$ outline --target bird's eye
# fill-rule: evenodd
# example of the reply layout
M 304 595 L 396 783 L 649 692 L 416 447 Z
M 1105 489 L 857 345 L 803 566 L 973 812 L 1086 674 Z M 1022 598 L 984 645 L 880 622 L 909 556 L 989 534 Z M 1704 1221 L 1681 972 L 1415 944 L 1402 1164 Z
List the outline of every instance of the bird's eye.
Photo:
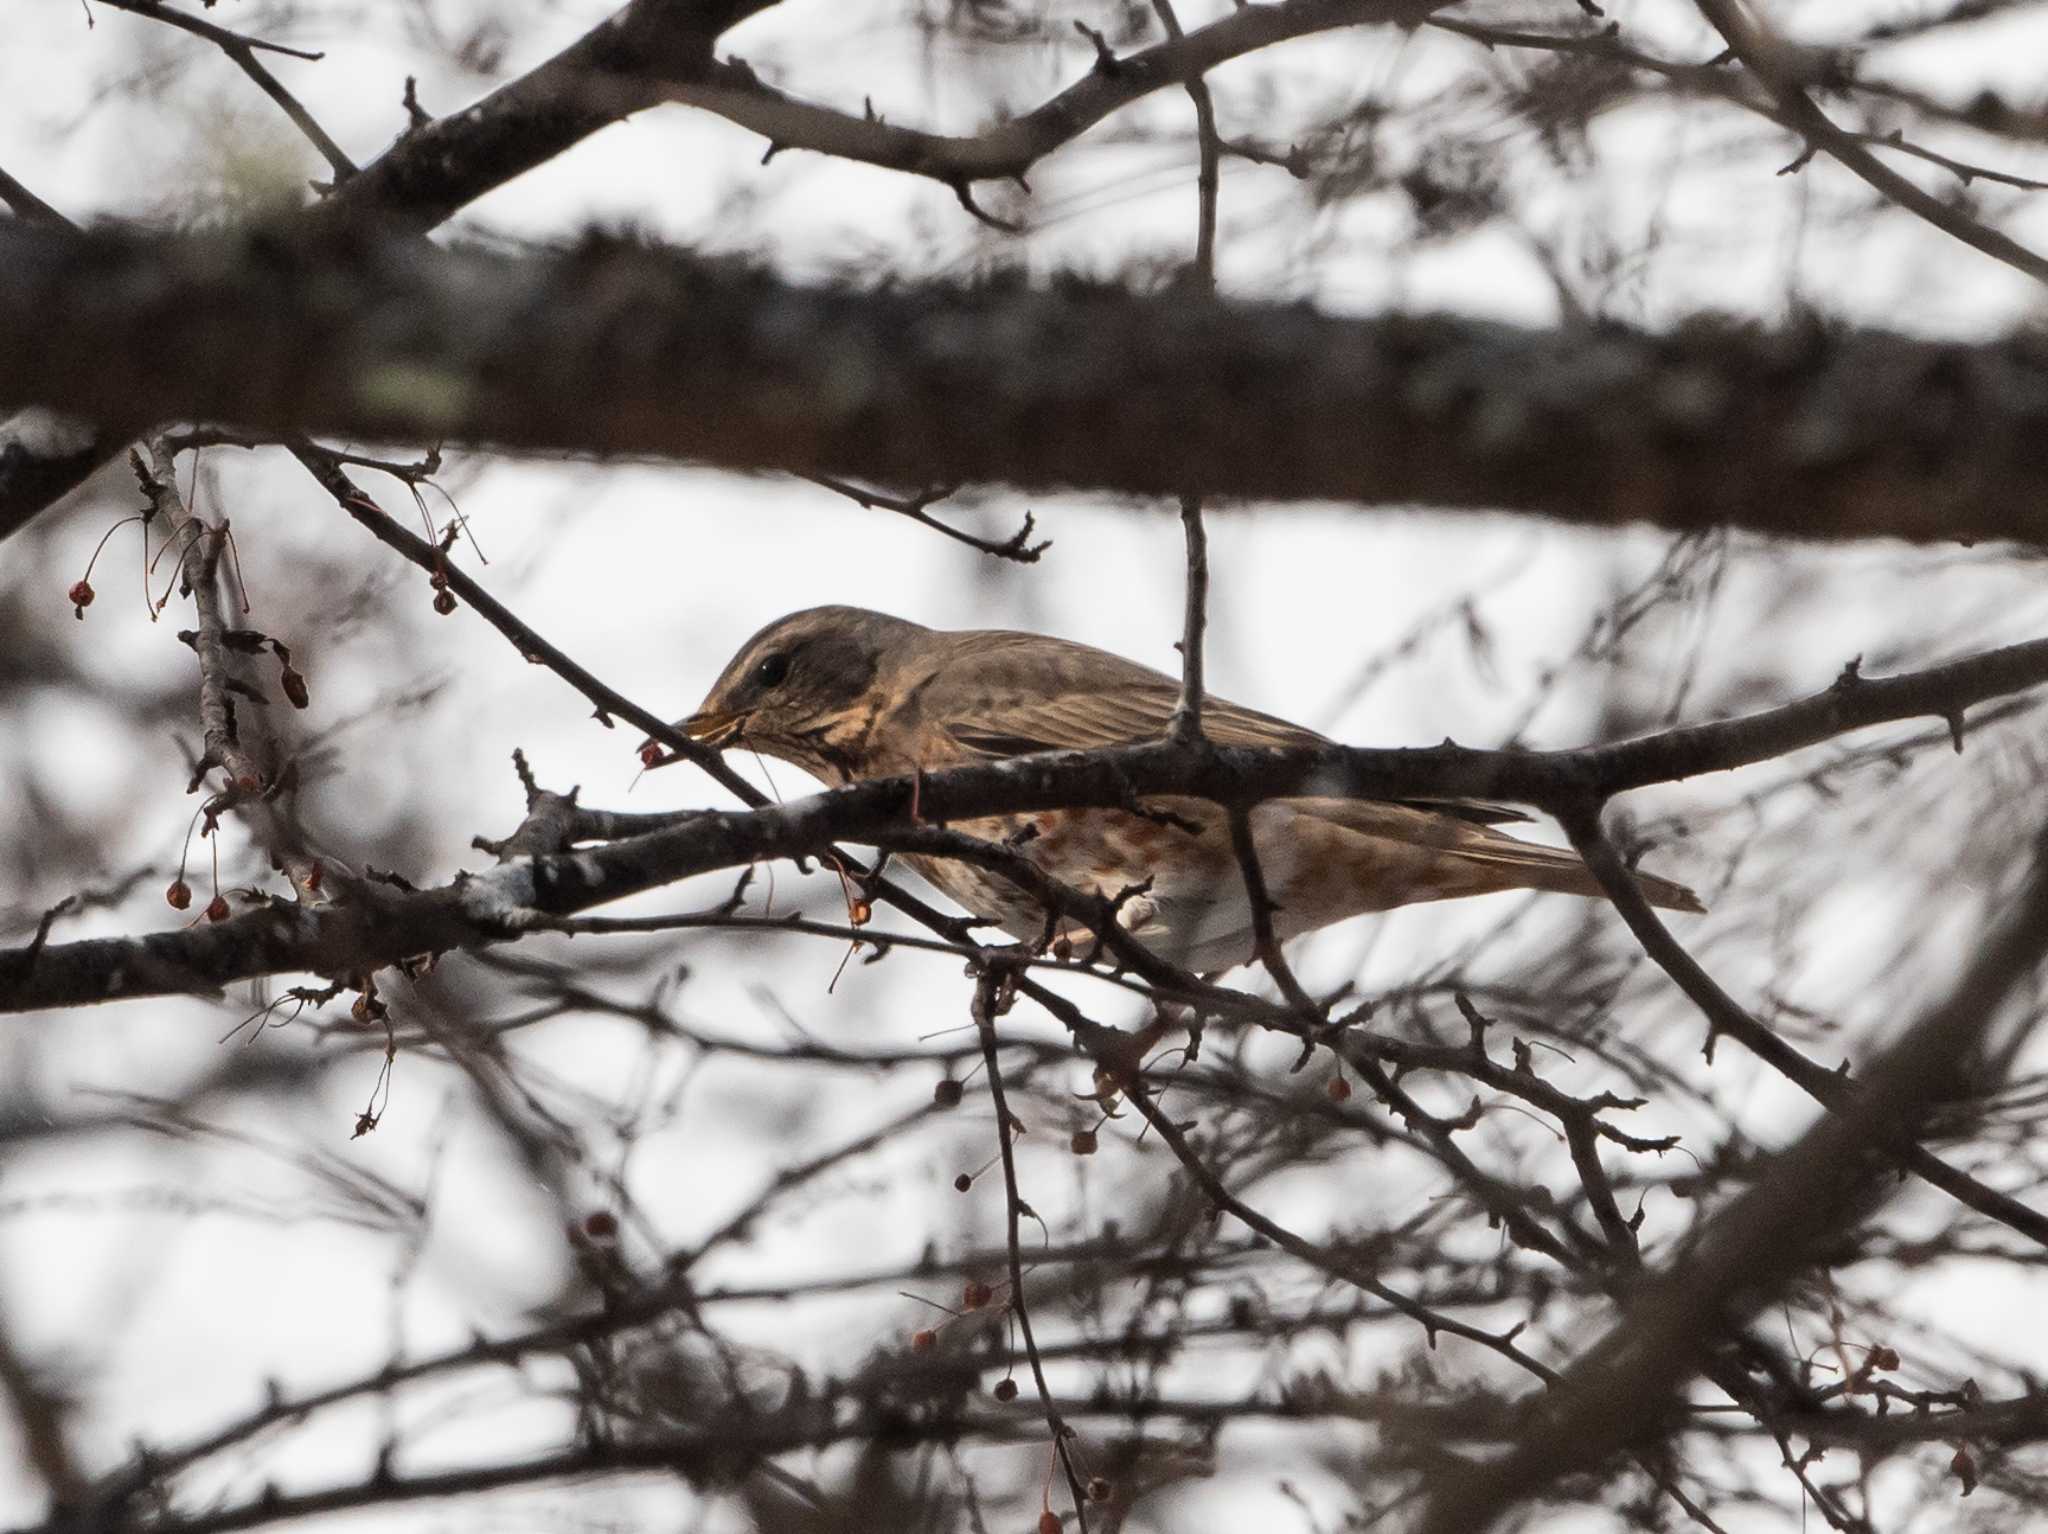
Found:
M 790 667 L 790 657 L 785 652 L 776 652 L 763 659 L 755 669 L 752 680 L 759 689 L 767 690 L 779 686 L 787 677 Z

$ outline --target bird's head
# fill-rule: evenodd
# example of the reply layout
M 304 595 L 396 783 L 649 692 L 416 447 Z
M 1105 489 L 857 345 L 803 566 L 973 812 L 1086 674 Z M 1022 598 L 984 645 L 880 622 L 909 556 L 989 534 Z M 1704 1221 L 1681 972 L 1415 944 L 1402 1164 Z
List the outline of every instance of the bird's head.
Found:
M 799 611 L 770 623 L 746 642 L 730 660 L 697 711 L 677 725 L 684 734 L 717 748 L 747 746 L 818 773 L 823 765 L 853 775 L 834 751 L 847 733 L 871 714 L 876 680 L 892 647 L 927 630 L 905 620 L 854 607 L 832 606 Z

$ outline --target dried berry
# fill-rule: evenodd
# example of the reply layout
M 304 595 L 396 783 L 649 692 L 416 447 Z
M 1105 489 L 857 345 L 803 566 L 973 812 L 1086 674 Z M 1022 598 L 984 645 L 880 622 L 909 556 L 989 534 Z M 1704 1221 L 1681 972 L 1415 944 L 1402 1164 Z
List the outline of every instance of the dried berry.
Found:
M 1353 1090 L 1347 1079 L 1340 1075 L 1331 1077 L 1325 1088 L 1328 1097 L 1334 1102 L 1344 1102 L 1351 1097 Z
M 949 1109 L 955 1107 L 962 1101 L 964 1090 L 962 1083 L 954 1078 L 943 1078 L 933 1085 L 933 1102 L 936 1107 Z
M 962 1172 L 956 1176 L 953 1186 L 957 1192 L 965 1193 L 971 1190 L 973 1183 L 973 1179 L 969 1174 Z
M 192 890 L 183 878 L 178 878 L 167 888 L 165 896 L 168 903 L 173 909 L 182 911 L 189 907 L 192 899 Z
M 204 915 L 208 921 L 217 923 L 227 920 L 230 915 L 230 906 L 224 895 L 216 893 L 205 909 Z
M 618 1232 L 618 1223 L 615 1215 L 608 1211 L 600 1210 L 587 1215 L 582 1223 L 583 1232 L 592 1240 L 608 1242 L 616 1239 Z
M 82 620 L 84 608 L 92 604 L 95 598 L 95 591 L 87 580 L 81 578 L 69 588 L 68 596 L 75 608 L 75 616 Z
M 1015 1379 L 1007 1377 L 998 1381 L 993 1388 L 993 1394 L 996 1400 L 1006 1403 L 1014 1400 L 1018 1393 L 1018 1387 Z
M 912 1352 L 921 1354 L 928 1353 L 935 1349 L 937 1342 L 937 1335 L 934 1330 L 928 1328 L 915 1331 L 911 1336 L 910 1345 Z
M 642 745 L 639 751 L 639 757 L 644 767 L 653 768 L 661 763 L 663 756 L 662 748 L 659 743 L 650 740 Z
M 1038 1534 L 1061 1534 L 1063 1523 L 1061 1516 L 1050 1509 L 1046 1509 L 1041 1514 L 1038 1524 Z
M 1074 1133 L 1070 1141 L 1070 1149 L 1075 1156 L 1093 1155 L 1099 1146 L 1096 1132 L 1092 1130 L 1082 1130 Z
M 992 1288 L 986 1283 L 977 1279 L 970 1279 L 963 1285 L 962 1307 L 967 1310 L 977 1310 L 988 1304 L 992 1298 Z
M 452 592 L 444 590 L 438 592 L 433 601 L 433 608 L 439 615 L 446 616 L 456 611 L 457 602 Z

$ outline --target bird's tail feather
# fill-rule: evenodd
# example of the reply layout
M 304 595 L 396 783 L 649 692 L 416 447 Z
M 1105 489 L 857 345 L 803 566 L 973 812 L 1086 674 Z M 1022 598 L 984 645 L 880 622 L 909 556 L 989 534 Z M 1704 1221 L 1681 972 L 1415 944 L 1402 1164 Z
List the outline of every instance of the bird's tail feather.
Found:
M 1455 851 L 1460 860 L 1480 865 L 1501 877 L 1499 888 L 1532 888 L 1605 899 L 1606 890 L 1575 852 L 1502 837 L 1483 845 L 1460 845 Z M 1691 888 L 1653 874 L 1636 872 L 1633 877 L 1651 905 L 1686 913 L 1704 913 L 1707 908 Z

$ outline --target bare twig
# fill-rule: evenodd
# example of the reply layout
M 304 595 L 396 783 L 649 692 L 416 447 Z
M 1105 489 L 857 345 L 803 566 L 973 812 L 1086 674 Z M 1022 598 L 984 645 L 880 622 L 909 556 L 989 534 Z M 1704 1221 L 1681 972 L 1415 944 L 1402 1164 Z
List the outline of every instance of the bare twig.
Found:
M 1033 514 L 1027 510 L 1019 530 L 1006 540 L 985 539 L 932 517 L 926 508 L 955 494 L 959 486 L 934 487 L 910 496 L 891 496 L 829 475 L 805 473 L 798 476 L 845 497 L 863 507 L 885 509 L 904 516 L 968 546 L 994 556 L 1022 563 L 1035 563 L 1052 541 L 1029 542 L 1035 524 Z
M 1870 1155 L 1908 1139 L 1929 1105 L 1955 1084 L 1985 1039 L 2009 992 L 2048 952 L 2048 864 L 2038 859 L 2026 889 L 1945 1001 L 1924 1014 L 1859 1081 L 1844 1111 L 1826 1115 L 1793 1146 L 1776 1155 L 1761 1180 L 1714 1217 L 1656 1279 L 1643 1287 L 1613 1329 L 1575 1362 L 1532 1414 L 1529 1427 L 1509 1456 L 1441 1478 L 1422 1524 L 1426 1534 L 1479 1534 L 1521 1498 L 1563 1473 L 1592 1465 L 1651 1434 L 1696 1362 L 1703 1344 L 1728 1321 L 1765 1304 L 1858 1205 L 1869 1189 Z
M 1082 1534 L 1087 1531 L 1087 1490 L 1073 1458 L 1066 1425 L 1054 1405 L 1029 1313 L 1025 1288 L 1020 1229 L 1026 1207 L 1020 1193 L 1015 1166 L 1013 1120 L 1006 1101 L 995 1024 L 999 995 L 1006 981 L 1002 967 L 985 963 L 977 974 L 972 1011 L 981 1046 L 994 1115 L 1005 1190 L 1006 1244 L 1010 1283 L 1009 1305 L 1015 1316 L 1034 1383 L 1043 1408 L 1054 1451 L 1065 1474 Z
M 989 221 L 968 199 L 967 190 L 976 181 L 1022 179 L 1038 160 L 1069 143 L 1112 114 L 1158 90 L 1189 81 L 1228 61 L 1295 38 L 1356 26 L 1411 26 L 1441 6 L 1438 0 L 1282 0 L 1273 4 L 1240 7 L 1196 30 L 1114 59 L 1114 68 L 1101 68 L 1100 55 L 1084 76 L 1042 104 L 969 137 L 933 133 L 822 106 L 774 89 L 740 61 L 725 61 L 668 89 L 667 98 L 719 115 L 766 138 L 774 152 L 800 148 L 929 178 L 952 188 L 972 214 Z
M 1886 165 L 1852 135 L 1842 130 L 1815 104 L 1801 80 L 1799 55 L 1743 10 L 1736 0 L 1695 0 L 1699 8 L 1737 56 L 1775 96 L 1794 129 L 1884 196 L 1956 239 L 2040 281 L 2048 282 L 2048 259 L 1926 191 Z
M 99 0 L 109 8 L 156 20 L 212 42 L 280 107 L 328 163 L 338 184 L 358 174 L 357 166 L 294 95 L 262 64 L 257 52 L 267 51 L 307 61 L 318 61 L 325 55 L 249 37 L 175 9 L 159 0 Z
M 4 201 L 19 218 L 53 227 L 72 228 L 71 222 L 53 206 L 45 201 L 4 169 L 0 167 L 0 201 Z
M 1822 1105 L 1840 1113 L 1858 1100 L 1847 1080 L 1807 1057 L 1755 1019 L 1708 974 L 1663 925 L 1599 825 L 1597 810 L 1585 806 L 1561 810 L 1558 817 L 1577 849 L 1649 956 L 1666 972 L 1709 1021 L 1708 1052 L 1718 1034 L 1728 1034 Z M 1964 1205 L 2048 1247 L 2048 1215 L 1973 1179 L 1918 1143 L 1904 1142 L 1898 1151 L 1902 1164 Z

